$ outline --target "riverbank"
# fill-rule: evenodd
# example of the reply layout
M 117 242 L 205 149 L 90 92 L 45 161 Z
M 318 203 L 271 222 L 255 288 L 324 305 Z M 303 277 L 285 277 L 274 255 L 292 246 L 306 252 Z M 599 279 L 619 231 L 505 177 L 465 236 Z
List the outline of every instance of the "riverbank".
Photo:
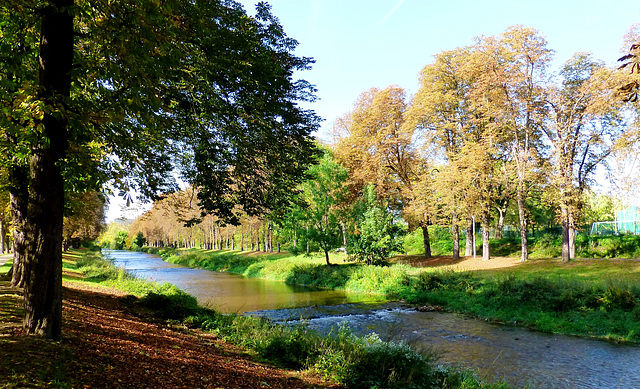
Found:
M 3 324 L 0 334 L 0 386 L 8 388 L 34 387 L 85 388 L 209 387 L 214 388 L 306 388 L 329 387 L 364 388 L 470 388 L 507 389 L 508 384 L 482 384 L 471 372 L 438 368 L 432 354 L 420 354 L 407 345 L 384 342 L 374 335 L 360 338 L 343 329 L 333 336 L 323 337 L 300 326 L 291 327 L 272 324 L 266 320 L 252 317 L 220 314 L 198 306 L 195 299 L 169 284 L 160 285 L 135 278 L 97 255 L 85 252 L 73 252 L 64 255 L 63 326 L 63 342 L 50 342 L 22 335 L 20 330 L 21 306 L 21 292 L 5 287 L 0 294 L 0 320 Z
M 294 256 L 290 254 L 244 253 L 228 251 L 193 250 L 158 252 L 168 261 L 194 267 L 283 281 L 289 283 L 339 289 L 361 293 L 373 293 L 419 305 L 440 306 L 450 311 L 468 314 L 498 323 L 519 326 L 544 332 L 582 336 L 618 342 L 640 343 L 640 262 L 635 260 L 578 260 L 565 264 L 555 259 L 532 260 L 524 263 L 518 262 L 516 258 L 499 258 L 486 261 L 471 258 L 454 261 L 444 256 L 425 261 L 418 257 L 397 257 L 391 266 L 381 267 L 344 262 L 344 256 L 332 255 L 332 262 L 338 266 L 324 266 L 321 257 Z
M 155 317 L 153 311 L 136 303 L 137 299 L 118 289 L 104 287 L 96 283 L 83 282 L 83 275 L 75 269 L 79 253 L 65 255 L 63 302 L 63 341 L 51 342 L 21 334 L 22 302 L 21 291 L 9 288 L 7 279 L 0 279 L 0 388 L 207 388 L 304 388 L 337 387 L 337 385 L 297 371 L 279 368 L 259 361 L 245 349 L 230 344 L 214 334 L 178 325 L 168 325 L 166 321 Z M 0 275 L 5 275 L 8 266 L 0 269 Z

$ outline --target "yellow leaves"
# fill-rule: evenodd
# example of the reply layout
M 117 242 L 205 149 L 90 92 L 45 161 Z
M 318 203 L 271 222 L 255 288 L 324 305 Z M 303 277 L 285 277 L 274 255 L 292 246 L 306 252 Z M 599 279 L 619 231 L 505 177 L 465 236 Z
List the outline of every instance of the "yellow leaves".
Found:
M 30 83 L 24 83 L 20 89 L 15 92 L 14 96 L 12 110 L 13 119 L 19 121 L 23 126 L 33 128 L 41 121 L 44 115 L 44 102 L 38 98 L 36 93 L 37 91 L 36 86 Z

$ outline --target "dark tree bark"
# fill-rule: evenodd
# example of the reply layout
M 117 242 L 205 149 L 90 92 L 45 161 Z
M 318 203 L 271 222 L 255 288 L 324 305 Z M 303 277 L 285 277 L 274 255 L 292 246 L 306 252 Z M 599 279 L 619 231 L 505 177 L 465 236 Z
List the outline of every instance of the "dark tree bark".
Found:
M 58 163 L 65 155 L 68 146 L 67 131 L 67 120 L 62 108 L 65 98 L 69 98 L 71 81 L 70 75 L 73 58 L 73 17 L 70 12 L 74 4 L 74 0 L 51 0 L 42 11 L 42 18 L 40 48 L 40 96 L 45 104 L 45 113 L 42 122 L 46 139 L 33 148 L 30 160 L 29 201 L 27 212 L 26 238 L 25 283 L 24 287 L 25 307 L 24 329 L 27 334 L 35 334 L 52 339 L 61 339 L 62 310 L 62 235 L 64 200 L 64 182 Z
M 425 259 L 428 259 L 432 257 L 431 249 L 430 244 L 430 239 L 428 230 L 428 226 L 426 223 L 422 223 L 421 226 L 423 234 L 423 245 L 425 253 L 424 256 Z
M 25 228 L 28 200 L 28 186 L 29 172 L 26 167 L 16 166 L 9 169 L 10 193 L 10 206 L 13 223 L 13 230 L 12 234 L 13 240 L 13 261 L 11 286 L 23 289 L 24 285 L 25 239 Z

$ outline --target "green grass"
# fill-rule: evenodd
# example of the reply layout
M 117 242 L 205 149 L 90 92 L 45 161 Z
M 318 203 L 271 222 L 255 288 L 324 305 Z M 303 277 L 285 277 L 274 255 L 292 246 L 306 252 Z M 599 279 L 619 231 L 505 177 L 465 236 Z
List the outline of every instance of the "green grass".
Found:
M 444 306 L 451 310 L 486 318 L 501 323 L 518 325 L 546 332 L 580 335 L 623 342 L 640 343 L 640 287 L 627 273 L 629 268 L 636 268 L 627 263 L 616 269 L 615 264 L 601 265 L 590 275 L 582 263 L 564 272 L 551 260 L 533 265 L 525 264 L 520 267 L 474 273 L 463 273 L 428 271 L 421 274 L 411 290 L 404 297 L 407 301 Z M 611 278 L 607 279 L 597 278 L 602 274 L 608 274 Z M 619 280 L 613 277 L 619 273 Z
M 208 252 L 191 250 L 183 252 L 173 252 L 168 258 L 171 262 L 217 270 L 232 270 L 238 274 L 283 281 L 288 283 L 339 289 L 356 293 L 374 294 L 390 299 L 402 299 L 415 304 L 440 305 L 452 311 L 466 313 L 501 323 L 518 325 L 546 332 L 580 335 L 623 342 L 640 343 L 640 261 L 618 260 L 587 260 L 573 261 L 566 264 L 554 259 L 532 260 L 514 267 L 470 272 L 442 272 L 436 268 L 418 269 L 403 265 L 380 266 L 346 263 L 337 255 L 332 257 L 336 266 L 324 266 L 322 257 L 314 257 L 231 252 Z

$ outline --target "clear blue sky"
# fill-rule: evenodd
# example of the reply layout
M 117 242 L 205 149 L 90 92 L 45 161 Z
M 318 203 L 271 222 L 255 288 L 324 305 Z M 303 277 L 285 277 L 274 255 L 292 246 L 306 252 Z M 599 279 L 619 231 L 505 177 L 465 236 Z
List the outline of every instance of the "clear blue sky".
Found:
M 623 36 L 634 23 L 640 23 L 640 1 L 573 0 L 349 0 L 271 0 L 273 14 L 277 16 L 289 36 L 300 42 L 295 54 L 316 58 L 313 70 L 300 73 L 300 77 L 316 85 L 320 100 L 311 106 L 325 121 L 319 137 L 326 139 L 334 120 L 350 110 L 359 94 L 373 87 L 383 88 L 395 84 L 405 88 L 411 95 L 417 91 L 419 71 L 439 52 L 471 44 L 474 37 L 498 35 L 510 26 L 519 24 L 537 29 L 548 41 L 548 47 L 556 52 L 555 57 L 558 66 L 575 53 L 581 51 L 592 52 L 596 57 L 611 65 L 620 57 Z M 250 14 L 254 13 L 255 0 L 239 0 Z
M 320 100 L 310 106 L 325 120 L 318 136 L 328 141 L 333 121 L 350 110 L 359 94 L 373 87 L 384 88 L 390 85 L 399 85 L 412 94 L 417 91 L 419 71 L 439 52 L 471 44 L 474 37 L 498 35 L 510 26 L 519 24 L 537 29 L 548 41 L 549 48 L 555 50 L 556 66 L 560 64 L 577 52 L 588 51 L 612 66 L 620 56 L 623 36 L 634 23 L 640 23 L 640 1 L 574 0 L 302 0 L 270 0 L 273 14 L 277 16 L 289 36 L 299 41 L 296 55 L 314 57 L 316 62 L 312 70 L 298 75 L 317 86 Z M 113 197 L 107 219 L 112 220 L 122 215 L 133 217 L 141 211 L 133 210 L 123 213 L 120 200 Z M 239 0 L 250 14 L 254 13 L 255 0 Z

